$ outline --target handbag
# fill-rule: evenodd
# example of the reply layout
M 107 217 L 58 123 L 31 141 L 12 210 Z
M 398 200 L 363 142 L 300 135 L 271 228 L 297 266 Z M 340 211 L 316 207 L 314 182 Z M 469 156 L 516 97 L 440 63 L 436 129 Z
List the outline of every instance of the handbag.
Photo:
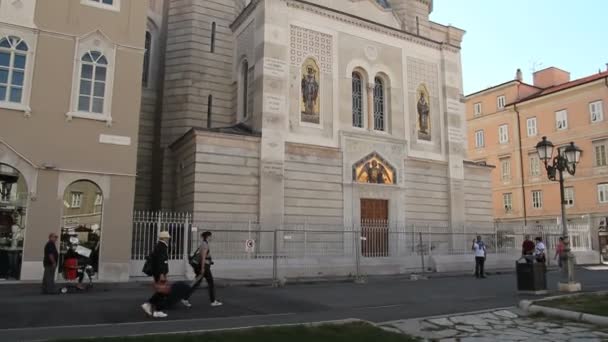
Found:
M 152 255 L 148 255 L 145 259 L 145 261 L 142 270 L 143 273 L 149 276 L 152 276 L 154 273 L 154 269 L 152 261 Z
M 201 261 L 200 248 L 198 248 L 194 253 L 193 255 L 189 257 L 189 263 L 194 270 L 195 272 L 200 271 L 201 266 L 200 261 Z

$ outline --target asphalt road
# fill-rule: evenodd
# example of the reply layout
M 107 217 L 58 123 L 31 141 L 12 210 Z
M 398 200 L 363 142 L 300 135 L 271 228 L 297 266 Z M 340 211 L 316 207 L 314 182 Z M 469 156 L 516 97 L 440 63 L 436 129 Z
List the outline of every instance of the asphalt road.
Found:
M 161 321 L 147 318 L 139 307 L 151 293 L 151 286 L 146 284 L 98 284 L 90 292 L 52 296 L 39 295 L 39 287 L 35 285 L 0 285 L 0 341 L 53 339 L 98 336 L 120 336 L 149 333 L 162 333 L 245 327 L 267 324 L 287 324 L 356 318 L 375 322 L 379 322 L 513 306 L 524 297 L 517 294 L 515 274 L 501 274 L 478 280 L 471 276 L 443 277 L 414 281 L 403 278 L 371 278 L 366 284 L 344 283 L 329 283 L 289 285 L 283 288 L 237 286 L 217 289 L 218 298 L 224 302 L 224 307 L 210 308 L 206 288 L 201 288 L 191 298 L 194 308 L 188 309 L 179 306 L 169 312 L 169 317 Z M 582 283 L 585 291 L 608 290 L 608 271 L 591 271 L 579 269 L 576 276 Z M 549 290 L 555 290 L 558 278 L 557 272 L 548 272 Z

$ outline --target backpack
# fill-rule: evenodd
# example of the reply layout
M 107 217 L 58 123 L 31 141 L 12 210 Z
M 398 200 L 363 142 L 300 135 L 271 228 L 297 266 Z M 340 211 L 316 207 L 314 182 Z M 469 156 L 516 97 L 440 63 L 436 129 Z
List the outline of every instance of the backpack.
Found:
M 189 257 L 189 263 L 192 268 L 193 268 L 194 272 L 194 273 L 198 275 L 201 271 L 201 259 L 200 248 L 198 248 L 194 253 L 193 255 Z
M 153 257 L 153 253 L 150 253 L 145 259 L 144 266 L 143 264 L 142 272 L 148 276 L 153 276 L 154 272 Z

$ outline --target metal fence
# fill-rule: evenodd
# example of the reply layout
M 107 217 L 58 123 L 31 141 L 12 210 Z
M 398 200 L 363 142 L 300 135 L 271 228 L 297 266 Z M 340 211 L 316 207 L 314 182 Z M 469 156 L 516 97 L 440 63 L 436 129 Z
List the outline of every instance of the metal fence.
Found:
M 367 221 L 355 227 L 302 224 L 283 225 L 277 229 L 267 229 L 256 222 L 234 223 L 193 223 L 189 214 L 147 213 L 137 213 L 134 217 L 132 275 L 141 275 L 141 267 L 145 258 L 151 251 L 159 231 L 168 229 L 172 236 L 170 247 L 170 274 L 185 275 L 190 272 L 187 259 L 200 244 L 200 234 L 207 229 L 213 233 L 210 243 L 211 252 L 214 262 L 214 277 L 234 279 L 268 279 L 276 282 L 292 278 L 340 276 L 348 276 L 358 279 L 369 274 L 398 274 L 405 273 L 473 269 L 472 242 L 479 234 L 487 247 L 489 269 L 493 268 L 512 267 L 514 262 L 521 255 L 521 247 L 526 235 L 542 237 L 547 247 L 547 259 L 551 264 L 561 232 L 559 226 L 536 229 L 519 229 L 499 230 L 497 226 L 492 232 L 485 229 L 478 232 L 473 227 L 461 227 L 452 231 L 447 227 L 440 227 L 427 224 L 415 224 L 405 227 L 392 227 L 385 221 Z M 578 225 L 569 227 L 572 250 L 577 251 L 587 251 L 591 249 L 591 237 L 588 226 Z

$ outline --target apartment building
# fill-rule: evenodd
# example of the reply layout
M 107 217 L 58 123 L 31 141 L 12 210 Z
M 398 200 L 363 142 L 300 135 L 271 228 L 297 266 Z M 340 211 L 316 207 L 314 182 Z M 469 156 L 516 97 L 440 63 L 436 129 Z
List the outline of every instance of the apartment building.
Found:
M 99 279 L 111 281 L 128 279 L 131 242 L 131 232 L 141 94 L 141 78 L 148 1 L 106 0 L 49 0 L 0 1 L 0 279 L 41 280 L 43 248 L 49 233 L 61 234 L 60 247 L 62 255 L 69 246 L 77 244 L 95 254 Z
M 565 194 L 567 220 L 573 223 L 589 223 L 592 229 L 592 236 L 597 237 L 597 228 L 608 217 L 608 119 L 605 106 L 608 101 L 608 70 L 571 81 L 569 72 L 553 67 L 533 73 L 533 84 L 524 83 L 519 69 L 514 80 L 466 96 L 466 111 L 468 126 L 468 156 L 472 160 L 497 166 L 492 174 L 493 206 L 494 217 L 497 222 L 510 222 L 531 225 L 541 225 L 547 223 L 559 224 L 560 210 L 560 197 L 558 183 L 548 180 L 544 164 L 539 160 L 535 147 L 544 135 L 557 147 L 564 146 L 572 141 L 583 150 L 581 161 L 574 176 L 566 175 Z

